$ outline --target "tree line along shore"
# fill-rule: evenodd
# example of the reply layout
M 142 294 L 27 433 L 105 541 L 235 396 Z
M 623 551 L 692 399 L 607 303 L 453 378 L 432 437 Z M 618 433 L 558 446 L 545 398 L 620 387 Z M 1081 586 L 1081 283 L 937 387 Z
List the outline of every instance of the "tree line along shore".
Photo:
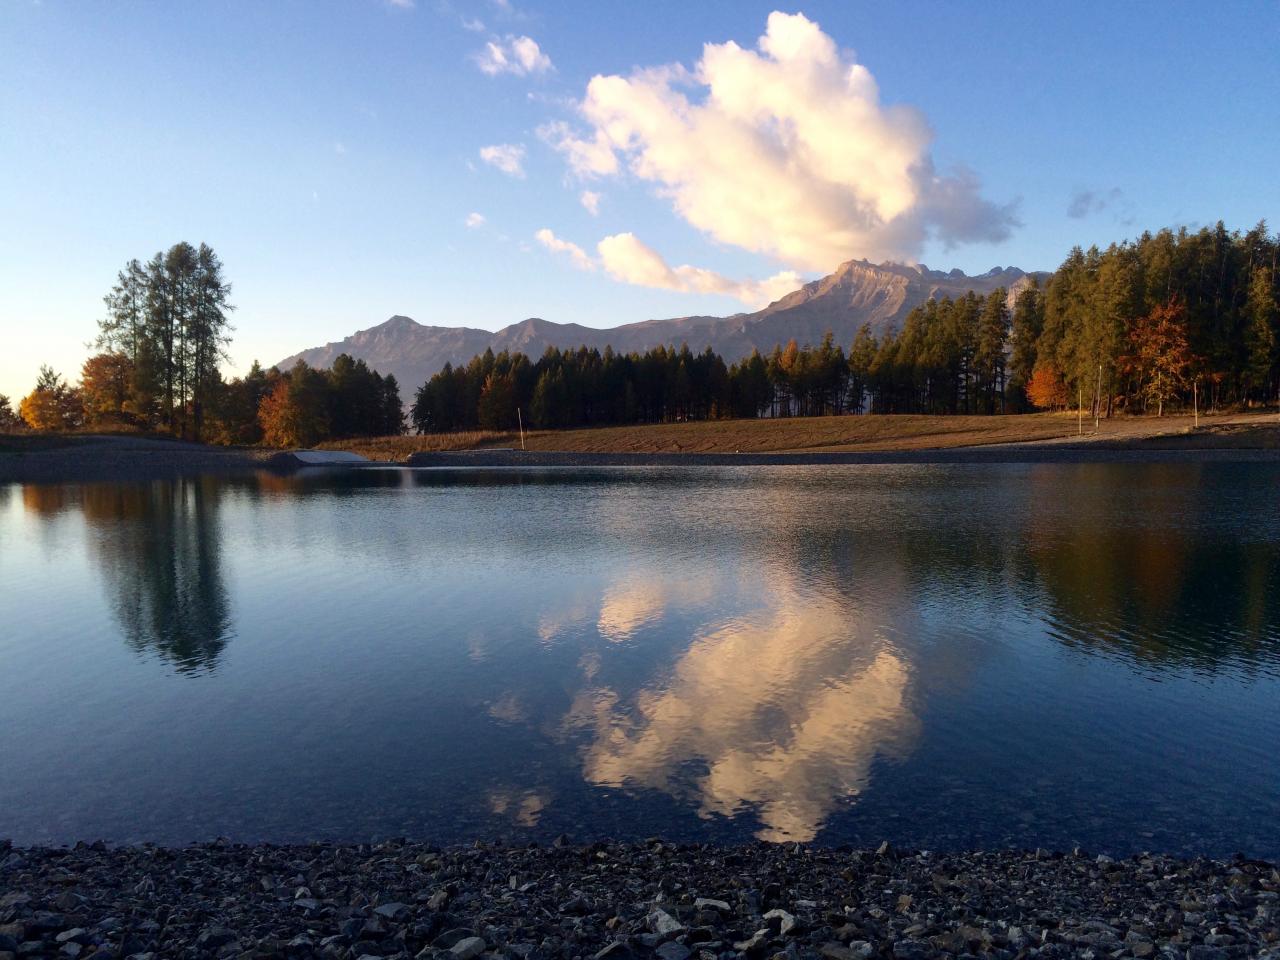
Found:
M 299 363 L 287 371 L 254 367 L 243 377 L 225 379 L 220 371 L 230 339 L 231 288 L 220 260 L 208 245 L 177 244 L 145 262 L 130 260 L 107 295 L 96 346 L 74 387 L 47 366 L 17 408 L 0 396 L 0 430 L 135 429 L 214 443 L 298 448 L 338 438 L 440 433 L 595 427 L 875 413 L 984 416 L 1083 407 L 1094 422 L 1121 412 L 1162 415 L 1170 410 L 1243 410 L 1280 402 L 1280 241 L 1262 222 L 1248 232 L 1229 232 L 1221 223 L 1195 232 L 1164 230 L 1102 249 L 1074 249 L 1044 284 L 1032 284 L 1010 301 L 1007 291 L 929 301 L 911 311 L 900 328 L 877 335 L 865 325 L 846 347 L 829 335 L 816 345 L 791 342 L 731 363 L 707 349 L 697 353 L 686 344 L 627 354 L 591 349 L 549 349 L 540 357 L 487 351 L 456 367 L 449 365 L 415 389 L 407 417 L 397 381 L 344 354 L 326 371 Z

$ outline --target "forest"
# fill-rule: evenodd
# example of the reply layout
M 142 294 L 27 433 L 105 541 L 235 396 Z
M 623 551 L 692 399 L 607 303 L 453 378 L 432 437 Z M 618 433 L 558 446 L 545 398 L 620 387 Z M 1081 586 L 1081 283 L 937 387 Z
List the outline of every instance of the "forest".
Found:
M 1075 249 L 1045 281 L 1017 291 L 930 301 L 908 313 L 901 327 L 878 336 L 864 326 L 846 346 L 829 335 L 816 345 L 788 343 L 730 364 L 709 349 L 661 346 L 643 353 L 550 349 L 539 358 L 488 351 L 457 367 L 448 365 L 416 390 L 408 417 L 417 433 L 525 427 L 550 428 L 717 419 L 882 413 L 979 414 L 1081 407 L 1102 418 L 1119 412 L 1160 414 L 1196 403 L 1209 410 L 1280 402 L 1280 241 L 1262 222 L 1249 231 L 1166 229 L 1101 249 Z M 130 260 L 107 295 L 96 346 L 74 387 L 46 366 L 16 411 L 0 396 L 0 429 L 68 430 L 119 426 L 218 443 L 306 446 L 331 438 L 399 434 L 407 428 L 397 382 L 343 354 L 327 372 L 299 364 L 287 372 L 255 366 L 244 376 L 225 380 L 220 371 L 229 341 L 230 285 L 212 248 L 180 243 L 144 262 Z
M 225 381 L 220 370 L 230 339 L 231 288 L 220 260 L 210 246 L 181 242 L 143 262 L 129 260 L 104 300 L 106 309 L 94 344 L 98 352 L 85 361 L 78 384 L 72 385 L 48 366 L 42 366 L 35 386 L 14 411 L 8 398 L 0 396 L 0 431 L 24 427 L 46 431 L 89 429 L 156 431 L 187 439 L 225 444 L 264 444 L 283 447 L 310 446 L 325 439 L 399 434 L 407 428 L 397 380 L 369 369 L 365 362 L 341 354 L 329 370 L 316 370 L 300 362 L 288 371 L 264 370 L 255 362 L 247 375 Z
M 787 344 L 729 365 L 713 352 L 661 346 L 642 354 L 550 349 L 535 361 L 521 354 L 486 352 L 460 367 L 447 366 L 417 390 L 410 415 L 419 433 L 472 429 L 508 429 L 520 422 L 539 428 L 665 422 L 699 419 L 836 415 L 848 413 L 995 413 L 1086 406 L 1099 417 L 1122 411 L 1157 414 L 1198 401 L 1211 408 L 1275 402 L 1280 384 L 1280 311 L 1276 268 L 1280 242 L 1262 223 L 1246 233 L 1228 232 L 1221 223 L 1195 232 L 1164 230 L 1106 248 L 1075 249 L 1043 285 L 1033 284 L 1011 299 L 1007 291 L 930 301 L 910 312 L 901 328 L 878 337 L 864 325 L 847 348 L 827 337 L 818 345 Z

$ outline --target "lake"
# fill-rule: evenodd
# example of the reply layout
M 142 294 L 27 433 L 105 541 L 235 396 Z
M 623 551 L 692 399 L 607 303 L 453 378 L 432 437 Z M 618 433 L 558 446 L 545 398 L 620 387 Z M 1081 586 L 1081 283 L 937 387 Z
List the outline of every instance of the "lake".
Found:
M 0 834 L 20 842 L 365 839 L 405 836 L 437 841 L 664 836 L 682 841 L 787 841 L 936 848 L 1008 847 L 1280 856 L 1280 468 L 1273 465 L 1180 463 L 465 471 L 394 469 L 113 484 L 0 486 Z

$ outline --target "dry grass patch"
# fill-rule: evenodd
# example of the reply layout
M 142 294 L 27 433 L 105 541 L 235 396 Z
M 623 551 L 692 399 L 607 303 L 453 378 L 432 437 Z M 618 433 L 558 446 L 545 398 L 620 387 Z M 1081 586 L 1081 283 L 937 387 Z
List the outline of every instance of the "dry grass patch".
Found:
M 702 453 L 867 452 L 939 449 L 980 445 L 1076 439 L 1080 425 L 1075 413 L 1042 413 L 1025 415 L 964 416 L 884 415 L 717 421 L 525 432 L 525 448 L 536 451 L 586 453 Z M 1148 445 L 1163 443 L 1191 447 L 1271 447 L 1279 443 L 1276 427 L 1262 424 L 1256 416 L 1201 416 L 1201 430 L 1191 434 L 1192 417 L 1117 417 L 1102 422 L 1095 436 L 1091 420 L 1084 420 L 1085 440 Z M 322 445 L 321 449 L 349 450 L 377 460 L 405 461 L 414 452 L 473 450 L 500 447 L 520 448 L 518 432 L 477 432 L 332 441 Z

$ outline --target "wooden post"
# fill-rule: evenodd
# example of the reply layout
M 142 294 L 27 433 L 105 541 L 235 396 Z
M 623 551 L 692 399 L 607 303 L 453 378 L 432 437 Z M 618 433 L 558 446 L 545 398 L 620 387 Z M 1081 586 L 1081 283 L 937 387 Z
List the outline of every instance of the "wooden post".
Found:
M 1197 430 L 1198 428 L 1198 380 L 1193 380 L 1193 403 L 1194 425 Z
M 1083 435 L 1083 407 L 1082 384 L 1079 380 L 1078 383 L 1078 435 Z
M 525 444 L 524 433 L 522 423 L 522 416 L 520 408 L 518 406 L 517 410 L 519 431 L 520 435 L 522 452 L 526 449 Z
M 1102 381 L 1102 364 L 1099 362 L 1097 385 L 1095 395 L 1094 420 L 1094 434 L 1098 433 L 1100 422 L 1101 389 Z

